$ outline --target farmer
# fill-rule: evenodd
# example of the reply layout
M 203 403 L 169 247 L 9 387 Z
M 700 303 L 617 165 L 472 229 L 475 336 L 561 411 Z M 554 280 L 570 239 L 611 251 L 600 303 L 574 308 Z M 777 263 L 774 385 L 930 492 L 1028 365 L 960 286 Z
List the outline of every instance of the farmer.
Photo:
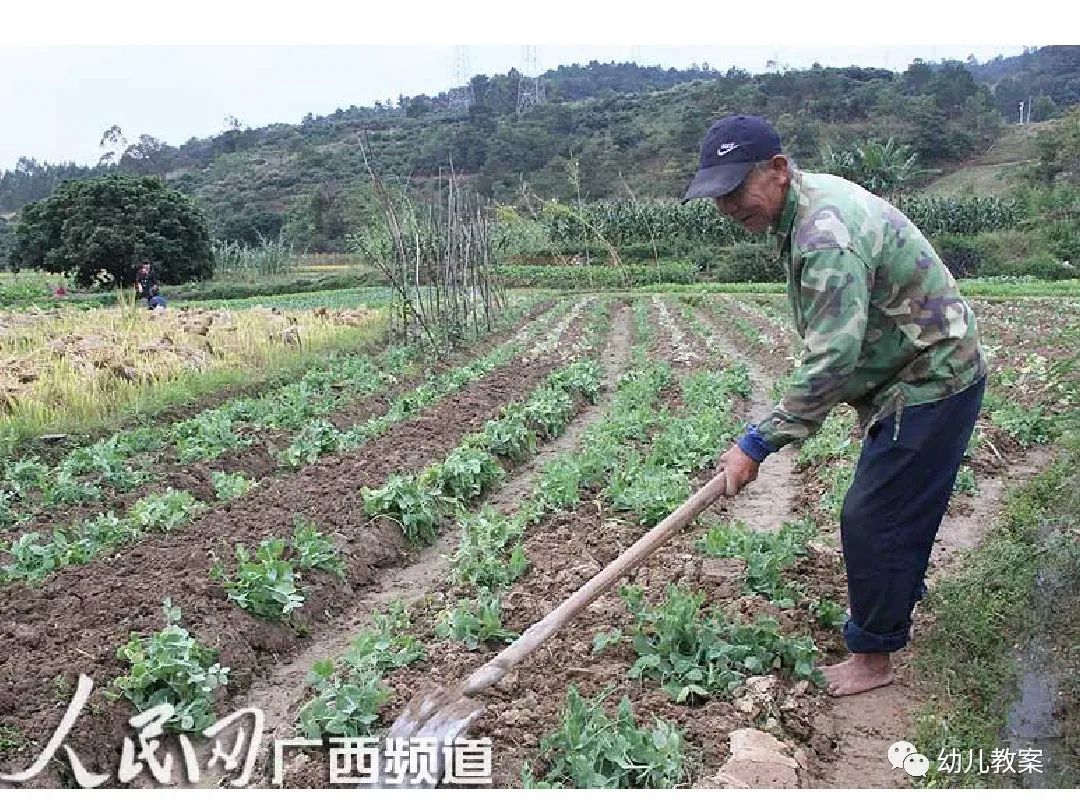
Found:
M 152 296 L 151 291 L 156 283 L 152 272 L 150 260 L 143 260 L 140 266 L 136 272 L 135 283 L 136 295 L 138 299 L 146 298 L 148 301 Z
M 796 328 L 805 346 L 804 356 L 779 403 L 719 459 L 732 496 L 755 479 L 766 456 L 814 434 L 836 404 L 846 401 L 858 411 L 863 437 L 861 453 L 841 514 L 841 542 L 848 580 L 849 615 L 842 632 L 850 657 L 823 670 L 832 695 L 850 695 L 889 684 L 893 677 L 890 655 L 907 644 L 914 604 L 925 593 L 924 578 L 931 549 L 981 404 L 987 368 L 972 310 L 960 294 L 954 279 L 923 234 L 895 207 L 843 178 L 800 171 L 782 151 L 780 136 L 768 121 L 752 116 L 731 116 L 713 123 L 702 142 L 699 168 L 684 199 L 712 198 L 720 211 L 754 233 L 771 232 L 776 238 Z

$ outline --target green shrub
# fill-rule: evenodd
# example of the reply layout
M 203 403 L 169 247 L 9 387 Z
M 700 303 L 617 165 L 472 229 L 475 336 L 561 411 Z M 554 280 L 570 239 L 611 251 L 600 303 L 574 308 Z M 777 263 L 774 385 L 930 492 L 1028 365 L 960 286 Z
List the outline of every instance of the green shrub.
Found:
M 540 741 L 540 751 L 548 760 L 543 780 L 539 781 L 534 777 L 532 764 L 525 765 L 522 772 L 524 788 L 574 787 L 579 788 L 673 788 L 684 783 L 685 771 L 682 736 L 675 725 L 658 719 L 651 729 L 637 725 L 629 698 L 622 697 L 615 718 L 608 717 L 601 706 L 613 689 L 606 690 L 591 700 L 583 699 L 575 687 L 570 685 L 560 726 Z
M 262 542 L 253 557 L 246 547 L 238 544 L 236 548 L 237 570 L 232 578 L 226 576 L 222 565 L 218 563 L 211 569 L 211 577 L 222 582 L 230 601 L 257 617 L 273 620 L 279 620 L 289 615 L 305 602 L 302 590 L 298 588 L 292 563 L 284 559 L 285 543 L 280 539 L 269 539 Z
M 133 632 L 128 642 L 117 650 L 117 657 L 131 665 L 129 671 L 112 682 L 110 696 L 114 699 L 123 696 L 141 712 L 166 702 L 174 708 L 174 714 L 164 726 L 169 729 L 187 732 L 201 731 L 215 722 L 213 694 L 217 688 L 227 683 L 228 668 L 216 663 L 217 652 L 201 644 L 184 628 L 180 626 L 181 611 L 166 598 L 164 609 L 167 624 L 163 630 L 145 638 Z

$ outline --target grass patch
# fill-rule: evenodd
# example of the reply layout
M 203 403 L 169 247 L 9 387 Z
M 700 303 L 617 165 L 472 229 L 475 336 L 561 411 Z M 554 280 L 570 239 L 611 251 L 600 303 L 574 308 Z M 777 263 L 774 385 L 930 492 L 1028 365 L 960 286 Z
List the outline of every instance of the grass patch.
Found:
M 1061 555 L 1068 554 L 1080 516 L 1080 504 L 1075 497 L 1080 481 L 1080 437 L 1074 434 L 1065 439 L 1063 453 L 1053 465 L 1008 498 L 1000 522 L 979 547 L 966 555 L 958 574 L 938 584 L 923 603 L 931 624 L 913 659 L 927 701 L 916 716 L 916 747 L 931 760 L 931 769 L 923 783 L 935 787 L 960 786 L 1001 787 L 1006 777 L 996 773 L 939 773 L 935 761 L 941 749 L 981 749 L 986 753 L 1003 746 L 1004 722 L 1016 693 L 1017 666 L 1014 647 L 1046 627 L 1035 609 L 1037 574 L 1049 567 L 1060 569 Z M 1071 589 L 1062 589 L 1075 604 L 1076 581 Z M 1080 581 L 1080 564 L 1072 572 Z M 1065 605 L 1058 605 L 1054 612 L 1065 612 Z

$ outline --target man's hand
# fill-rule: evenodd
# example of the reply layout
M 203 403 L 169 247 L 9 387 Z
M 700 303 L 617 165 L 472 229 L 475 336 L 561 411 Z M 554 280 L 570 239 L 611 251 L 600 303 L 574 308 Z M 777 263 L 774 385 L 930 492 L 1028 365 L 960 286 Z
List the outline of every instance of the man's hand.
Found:
M 760 465 L 740 449 L 737 444 L 733 446 L 720 457 L 717 469 L 725 472 L 727 487 L 726 493 L 729 498 L 736 495 L 749 483 L 756 479 Z

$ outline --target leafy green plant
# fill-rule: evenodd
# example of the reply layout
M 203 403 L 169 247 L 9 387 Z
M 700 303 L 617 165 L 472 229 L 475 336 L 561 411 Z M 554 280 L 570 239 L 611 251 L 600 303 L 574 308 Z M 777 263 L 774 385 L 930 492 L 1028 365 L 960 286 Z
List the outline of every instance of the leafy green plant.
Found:
M 786 580 L 784 573 L 794 562 L 797 556 L 805 554 L 806 542 L 818 533 L 816 525 L 809 520 L 796 523 L 788 523 L 773 533 L 752 531 L 740 522 L 716 525 L 697 541 L 696 548 L 709 556 L 726 558 L 737 557 L 746 560 L 747 567 L 744 585 L 746 592 L 761 594 L 785 607 L 792 606 L 799 593 L 798 586 Z
M 651 729 L 637 725 L 629 698 L 622 697 L 614 719 L 604 711 L 603 704 L 612 690 L 608 689 L 592 699 L 584 699 L 575 686 L 570 685 L 559 728 L 541 740 L 539 748 L 548 761 L 543 780 L 535 779 L 532 762 L 523 768 L 522 777 L 525 788 L 548 788 L 565 786 L 579 788 L 672 788 L 684 783 L 685 770 L 682 734 L 674 724 L 657 719 Z
M 967 465 L 963 465 L 958 472 L 953 488 L 953 492 L 959 494 L 977 494 L 979 490 L 977 481 L 973 469 Z
M 183 490 L 173 490 L 170 486 L 164 493 L 153 493 L 140 499 L 130 508 L 129 516 L 141 530 L 159 530 L 168 532 L 193 518 L 197 514 L 205 509 L 206 505 L 197 500 L 191 493 Z
M 591 359 L 582 359 L 552 373 L 548 378 L 548 382 L 554 387 L 572 394 L 577 394 L 583 397 L 590 403 L 595 403 L 599 394 L 599 385 L 602 374 L 602 370 L 598 362 Z
M 230 600 L 253 615 L 266 619 L 279 620 L 287 616 L 304 603 L 304 593 L 297 587 L 293 564 L 284 559 L 285 543 L 280 539 L 270 539 L 262 541 L 253 558 L 247 548 L 238 544 L 235 550 L 237 569 L 232 579 L 225 575 L 223 566 L 219 563 L 212 568 L 211 577 L 222 582 Z
M 442 504 L 438 495 L 415 478 L 391 475 L 385 486 L 379 489 L 363 488 L 362 495 L 366 513 L 373 517 L 381 516 L 391 518 L 400 524 L 407 539 L 413 543 L 427 544 L 434 541 L 438 522 L 442 511 Z
M 572 418 L 574 406 L 570 394 L 554 387 L 542 387 L 530 397 L 524 406 L 524 415 L 527 422 L 537 427 L 545 437 L 554 437 L 562 434 Z
M 64 558 L 63 547 L 65 539 L 62 533 L 55 533 L 53 542 L 43 542 L 39 532 L 24 533 L 6 549 L 12 560 L 1 569 L 3 579 L 8 581 L 23 580 L 34 582 L 42 579 L 62 565 Z M 60 542 L 56 542 L 58 534 Z
M 22 498 L 32 489 L 43 489 L 49 471 L 47 466 L 36 457 L 4 461 L 3 482 L 15 496 Z
M 486 423 L 483 432 L 484 441 L 490 451 L 496 455 L 508 458 L 515 461 L 521 461 L 536 452 L 537 437 L 535 433 L 528 425 L 528 417 L 523 404 L 512 404 L 505 408 L 501 417 Z
M 614 509 L 632 511 L 638 515 L 642 524 L 653 525 L 661 520 L 682 503 L 690 495 L 690 483 L 686 474 L 677 468 L 671 468 L 640 461 L 636 458 L 632 458 L 615 470 L 605 491 Z
M 486 506 L 478 512 L 465 518 L 462 523 L 462 538 L 453 556 L 451 575 L 454 581 L 460 584 L 468 583 L 477 588 L 496 589 L 508 585 L 517 579 L 529 566 L 520 540 L 524 528 L 521 523 L 502 514 L 490 506 Z
M 80 481 L 66 471 L 60 470 L 56 475 L 53 481 L 44 485 L 42 498 L 45 505 L 51 506 L 63 504 L 77 504 L 101 499 L 101 491 L 99 487 L 91 483 Z
M 629 677 L 648 678 L 658 681 L 672 700 L 682 703 L 716 694 L 729 694 L 746 676 L 763 674 L 777 666 L 799 677 L 822 684 L 821 672 L 814 667 L 816 650 L 810 637 L 790 638 L 781 635 L 775 618 L 765 617 L 750 625 L 731 623 L 717 611 L 705 616 L 701 611 L 705 593 L 692 593 L 669 584 L 665 601 L 655 607 L 647 606 L 642 588 L 623 586 L 621 593 L 634 618 L 628 637 L 621 631 L 598 635 L 594 643 L 594 652 L 599 652 L 614 643 L 629 640 L 638 657 L 628 673 Z
M 305 737 L 318 739 L 325 735 L 348 737 L 360 737 L 368 734 L 377 720 L 379 709 L 389 700 L 389 691 L 382 683 L 374 670 L 351 671 L 347 678 L 337 674 L 333 661 L 323 660 L 314 665 L 306 680 L 315 687 L 316 696 L 302 707 L 299 714 L 299 723 Z
M 24 520 L 25 516 L 17 511 L 12 507 L 12 503 L 15 499 L 15 494 L 9 491 L 0 490 L 0 529 L 8 529 L 16 526 Z
M 832 600 L 824 599 L 811 601 L 809 607 L 810 611 L 818 621 L 821 626 L 828 629 L 841 630 L 845 623 L 848 614 L 842 606 Z
M 334 574 L 341 579 L 345 579 L 345 568 L 331 537 L 318 531 L 314 524 L 299 518 L 297 518 L 291 543 L 294 553 L 297 567 L 324 570 Z
M 377 612 L 373 614 L 373 627 L 358 634 L 351 643 L 343 658 L 343 662 L 353 671 L 372 670 L 382 675 L 391 670 L 401 668 L 423 658 L 425 654 L 422 644 L 413 636 L 403 632 L 410 628 L 411 624 L 407 611 L 401 601 L 392 602 L 387 613 Z
M 338 667 L 331 661 L 320 661 L 313 668 L 307 679 L 316 689 L 316 695 L 300 710 L 299 723 L 306 737 L 318 737 L 328 734 L 343 736 L 362 736 L 368 733 L 378 718 L 379 708 L 389 699 L 389 692 L 380 680 L 387 671 L 405 666 L 424 657 L 424 649 L 416 638 L 403 632 L 411 625 L 403 604 L 399 601 L 391 604 L 388 613 L 374 613 L 372 628 L 361 633 L 353 640 Z
M 1037 444 L 1046 444 L 1053 440 L 1058 432 L 1053 418 L 1040 405 L 1029 406 L 1010 400 L 997 399 L 989 401 L 991 422 L 1011 436 L 1025 448 Z
M 560 456 L 546 463 L 540 473 L 538 483 L 534 491 L 533 498 L 540 512 L 545 512 L 569 508 L 577 505 L 580 501 L 583 482 L 580 462 L 573 456 Z
M 481 644 L 500 641 L 512 641 L 517 635 L 502 626 L 501 618 L 500 595 L 494 592 L 481 592 L 475 599 L 459 601 L 456 606 L 443 612 L 435 628 L 436 635 L 441 638 L 450 638 L 461 642 L 469 649 L 477 649 Z
M 462 502 L 468 502 L 480 496 L 505 478 L 505 473 L 495 457 L 481 449 L 465 445 L 458 447 L 449 453 L 443 462 L 433 468 L 432 478 L 438 491 L 444 495 Z
M 215 722 L 213 702 L 214 690 L 227 683 L 228 668 L 216 663 L 217 652 L 201 644 L 184 628 L 180 626 L 181 610 L 166 599 L 163 606 L 167 624 L 164 629 L 145 638 L 133 632 L 128 642 L 117 650 L 117 657 L 131 665 L 128 672 L 112 681 L 110 696 L 114 699 L 123 696 L 141 712 L 166 702 L 174 708 L 174 714 L 165 727 L 181 731 L 201 731 Z
M 221 501 L 231 500 L 245 494 L 256 486 L 256 482 L 240 473 L 229 473 L 218 471 L 211 471 L 211 479 L 216 498 Z
M 305 425 L 293 439 L 288 447 L 279 456 L 283 463 L 294 468 L 313 463 L 324 454 L 337 452 L 345 448 L 346 440 L 343 433 L 327 420 L 319 419 Z
M 233 431 L 234 419 L 226 412 L 219 409 L 206 411 L 191 419 L 177 424 L 174 429 L 178 460 L 184 463 L 199 460 L 212 460 L 228 450 L 250 445 L 253 439 L 241 437 Z

